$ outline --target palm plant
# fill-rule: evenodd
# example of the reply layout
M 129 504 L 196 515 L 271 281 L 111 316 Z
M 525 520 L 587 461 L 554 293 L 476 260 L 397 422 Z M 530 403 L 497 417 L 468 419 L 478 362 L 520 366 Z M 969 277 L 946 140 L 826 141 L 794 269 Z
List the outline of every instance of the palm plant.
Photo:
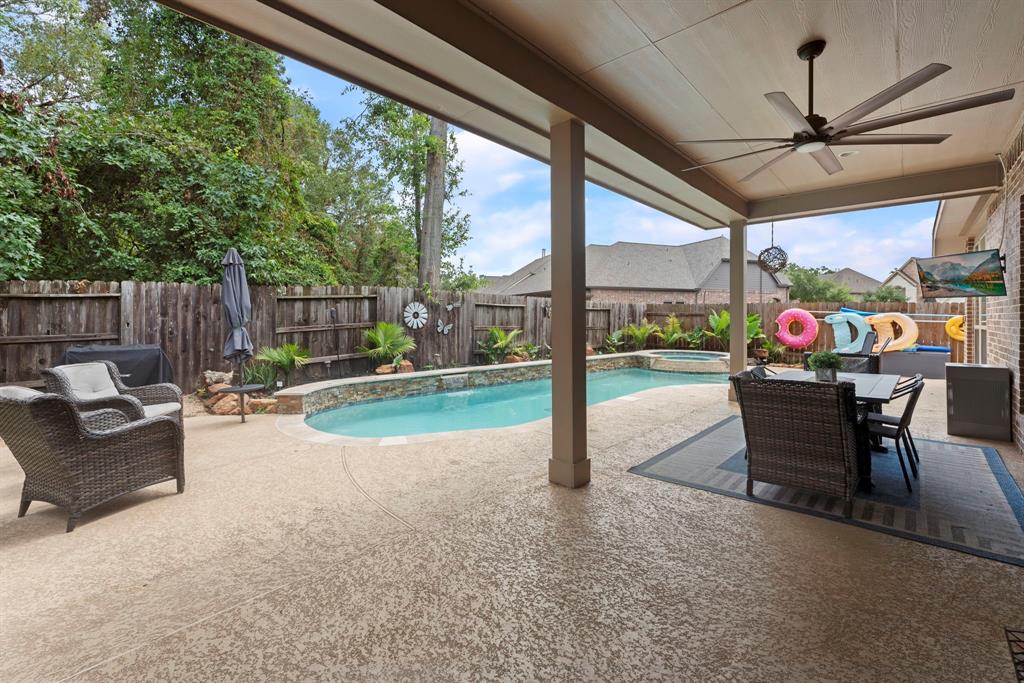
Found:
M 666 348 L 676 348 L 682 341 L 686 340 L 686 333 L 682 330 L 680 321 L 674 314 L 670 314 L 666 320 L 661 332 L 663 343 Z
M 702 347 L 705 336 L 705 331 L 701 326 L 694 329 L 683 333 L 683 338 L 689 348 L 698 349 Z
M 489 329 L 487 338 L 483 341 L 478 342 L 478 348 L 487 359 L 489 364 L 496 364 L 501 362 L 511 353 L 515 346 L 515 340 L 521 334 L 522 330 L 518 329 L 514 329 L 508 332 L 504 329 L 499 327 L 493 327 Z
M 625 342 L 623 329 L 619 329 L 614 331 L 607 335 L 604 341 L 604 350 L 608 353 L 617 353 Z
M 256 360 L 268 363 L 283 375 L 284 384 L 288 386 L 292 374 L 296 369 L 305 365 L 309 359 L 309 351 L 297 344 L 289 343 L 276 347 L 263 347 L 255 357 Z
M 623 330 L 624 335 L 627 337 L 633 350 L 637 351 L 646 348 L 648 342 L 650 337 L 661 337 L 661 331 L 658 325 L 654 323 L 650 323 L 644 318 L 639 325 L 631 324 L 627 325 Z
M 357 347 L 357 351 L 380 363 L 390 362 L 395 366 L 399 365 L 405 355 L 417 348 L 414 339 L 407 335 L 401 326 L 393 323 L 385 322 L 379 322 L 372 328 L 367 330 L 365 334 L 365 345 Z

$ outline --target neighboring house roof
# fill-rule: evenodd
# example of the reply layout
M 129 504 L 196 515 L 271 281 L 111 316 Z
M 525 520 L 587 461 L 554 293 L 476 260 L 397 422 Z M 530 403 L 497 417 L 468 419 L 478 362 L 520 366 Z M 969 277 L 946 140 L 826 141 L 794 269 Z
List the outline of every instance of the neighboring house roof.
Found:
M 862 294 L 876 289 L 882 285 L 882 282 L 850 268 L 844 268 L 836 272 L 823 276 L 823 277 L 847 288 L 851 294 Z
M 722 237 L 677 246 L 627 242 L 617 242 L 611 245 L 587 245 L 586 250 L 586 287 L 593 288 L 638 289 L 696 291 L 722 262 L 727 262 L 729 254 L 729 239 Z M 550 254 L 535 260 L 509 275 L 489 277 L 481 292 L 517 295 L 545 293 L 550 291 Z M 780 274 L 774 277 L 779 287 L 791 287 L 790 281 Z M 748 262 L 756 262 L 756 255 L 747 252 Z
M 908 284 L 916 288 L 918 287 L 918 277 L 915 259 L 911 258 L 906 261 L 901 267 L 893 270 L 883 283 L 884 286 L 888 286 L 895 281 L 898 280 L 903 283 Z

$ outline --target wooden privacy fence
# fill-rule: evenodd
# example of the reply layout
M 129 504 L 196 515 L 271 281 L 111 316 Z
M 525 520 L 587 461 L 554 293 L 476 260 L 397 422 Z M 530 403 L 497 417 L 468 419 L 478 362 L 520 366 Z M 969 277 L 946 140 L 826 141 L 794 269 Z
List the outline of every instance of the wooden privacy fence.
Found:
M 0 383 L 41 384 L 39 371 L 56 363 L 66 348 L 74 344 L 159 344 L 172 362 L 177 383 L 187 392 L 198 388 L 204 369 L 230 369 L 222 357 L 224 335 L 219 285 L 139 282 L 8 281 L 0 283 Z M 418 346 L 409 357 L 417 367 L 451 367 L 482 362 L 477 348 L 491 327 L 523 330 L 522 340 L 550 345 L 552 307 L 549 298 L 451 292 L 440 292 L 431 300 L 417 289 L 380 287 L 255 287 L 251 288 L 253 318 L 248 328 L 256 348 L 294 342 L 310 350 L 311 362 L 295 380 L 299 381 L 366 373 L 372 365 L 358 349 L 367 330 L 380 320 L 402 324 L 404 308 L 414 300 L 424 304 L 428 312 L 427 324 L 418 330 L 406 329 Z M 587 340 L 598 349 L 610 332 L 646 318 L 660 324 L 673 312 L 687 330 L 706 323 L 708 313 L 725 307 L 705 304 L 631 304 L 589 301 L 586 319 Z M 918 319 L 922 344 L 951 345 L 954 361 L 963 360 L 963 344 L 947 338 L 941 319 Z M 955 315 L 963 312 L 963 304 L 870 304 L 870 310 Z M 750 305 L 749 312 L 763 312 L 769 334 L 777 314 L 793 304 Z M 823 325 L 812 351 L 833 348 L 831 326 Z M 821 317 L 840 308 L 838 304 L 797 304 Z

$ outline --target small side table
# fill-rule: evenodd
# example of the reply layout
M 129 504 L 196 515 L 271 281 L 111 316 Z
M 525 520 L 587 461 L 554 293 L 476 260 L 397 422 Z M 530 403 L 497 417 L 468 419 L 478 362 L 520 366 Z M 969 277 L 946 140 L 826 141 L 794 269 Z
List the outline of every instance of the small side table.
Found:
M 245 384 L 247 385 L 233 386 L 222 389 L 217 393 L 233 394 L 237 394 L 239 398 L 241 421 L 243 424 L 245 421 L 245 398 L 246 394 L 261 391 L 265 389 L 265 385 L 259 384 Z

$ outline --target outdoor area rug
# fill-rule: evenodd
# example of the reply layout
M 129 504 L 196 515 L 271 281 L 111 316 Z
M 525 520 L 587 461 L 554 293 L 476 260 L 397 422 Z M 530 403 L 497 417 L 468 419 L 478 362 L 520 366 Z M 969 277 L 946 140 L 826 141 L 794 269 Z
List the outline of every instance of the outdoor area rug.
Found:
M 843 501 L 839 498 L 755 481 L 753 499 L 746 496 L 745 440 L 740 416 L 731 416 L 639 465 L 630 468 L 630 472 L 663 481 L 833 519 L 837 521 L 1024 567 L 1024 496 L 993 447 L 916 439 L 920 457 L 919 480 L 912 479 L 913 493 L 907 493 L 894 448 L 888 453 L 874 453 L 872 462 L 874 490 L 857 494 L 851 519 L 842 518 Z

